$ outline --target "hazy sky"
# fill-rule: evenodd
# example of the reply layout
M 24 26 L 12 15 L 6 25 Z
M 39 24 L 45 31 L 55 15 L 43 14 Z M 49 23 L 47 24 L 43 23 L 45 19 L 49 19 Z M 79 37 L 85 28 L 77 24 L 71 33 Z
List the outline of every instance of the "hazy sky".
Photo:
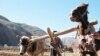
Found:
M 88 7 L 89 13 L 89 18 L 90 22 L 92 20 L 98 20 L 99 24 L 98 22 L 98 26 L 97 24 L 95 27 L 97 31 L 100 27 L 100 2 L 99 0 L 0 0 L 0 15 L 2 15 L 6 17 L 10 20 L 14 22 L 23 23 L 34 26 L 36 26 L 46 31 L 47 27 L 49 27 L 53 30 L 61 31 L 67 29 L 71 27 L 77 26 L 77 23 L 73 22 L 72 23 L 69 19 L 69 14 L 72 9 L 76 6 L 84 2 L 87 3 L 89 3 L 89 9 Z

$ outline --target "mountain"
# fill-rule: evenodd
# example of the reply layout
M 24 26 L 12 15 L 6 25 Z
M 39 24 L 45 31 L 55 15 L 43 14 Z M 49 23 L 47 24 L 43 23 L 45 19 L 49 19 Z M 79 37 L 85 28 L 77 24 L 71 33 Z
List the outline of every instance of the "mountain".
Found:
M 35 26 L 31 26 L 26 24 L 18 23 L 13 22 L 9 20 L 5 17 L 0 15 L 0 46 L 2 46 L 6 44 L 9 46 L 17 46 L 19 42 L 19 38 L 15 36 L 19 36 L 17 35 L 21 36 L 19 35 L 24 35 L 28 36 L 33 35 L 33 36 L 38 35 L 39 36 L 47 34 L 46 33 L 46 32 L 39 28 Z
M 75 37 L 66 37 L 61 39 L 64 45 L 67 45 L 69 47 L 74 47 L 78 46 L 79 42 L 79 40 L 74 38 Z

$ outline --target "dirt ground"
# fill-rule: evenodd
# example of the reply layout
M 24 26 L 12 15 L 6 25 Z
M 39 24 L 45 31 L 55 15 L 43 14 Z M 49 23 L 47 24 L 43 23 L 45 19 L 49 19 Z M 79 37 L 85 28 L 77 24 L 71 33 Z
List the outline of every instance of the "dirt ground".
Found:
M 11 48 L 13 47 L 7 48 L 9 47 L 3 48 L 0 47 L 0 56 L 20 56 L 19 53 L 19 48 L 13 48 L 15 47 Z M 62 56 L 79 56 L 78 52 L 76 53 L 64 52 L 63 51 Z M 45 55 L 43 56 L 50 56 L 50 52 L 45 52 Z M 100 53 L 100 52 L 99 51 L 99 53 Z
M 19 53 L 19 48 L 11 47 L 4 47 L 6 48 L 0 47 L 0 56 L 20 56 Z M 61 56 L 67 56 L 65 55 L 71 56 L 75 56 L 74 53 L 71 53 L 65 52 L 61 54 L 63 55 Z M 50 52 L 46 52 L 44 53 L 45 55 L 43 56 L 50 56 Z

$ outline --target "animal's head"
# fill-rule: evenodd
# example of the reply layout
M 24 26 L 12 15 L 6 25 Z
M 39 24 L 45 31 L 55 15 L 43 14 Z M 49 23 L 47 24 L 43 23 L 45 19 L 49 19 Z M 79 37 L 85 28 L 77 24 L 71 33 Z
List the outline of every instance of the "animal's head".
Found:
M 26 36 L 22 36 L 20 39 L 20 55 L 24 55 L 25 51 L 26 53 L 27 47 L 29 43 L 30 38 Z
M 82 4 L 72 11 L 70 15 L 70 20 L 74 22 L 80 22 L 83 18 L 83 17 L 87 15 L 88 11 L 87 12 L 88 4 L 82 3 Z

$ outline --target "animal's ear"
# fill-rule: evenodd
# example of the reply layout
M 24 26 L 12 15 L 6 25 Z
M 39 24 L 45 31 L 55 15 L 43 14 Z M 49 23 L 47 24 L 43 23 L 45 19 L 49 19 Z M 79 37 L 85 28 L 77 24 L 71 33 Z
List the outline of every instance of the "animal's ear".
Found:
M 86 6 L 87 8 L 89 5 L 89 3 L 87 3 Z
M 88 7 L 89 5 L 89 3 L 82 3 L 77 7 L 81 8 L 79 7 Z
M 87 3 L 87 6 L 89 6 L 89 3 Z

